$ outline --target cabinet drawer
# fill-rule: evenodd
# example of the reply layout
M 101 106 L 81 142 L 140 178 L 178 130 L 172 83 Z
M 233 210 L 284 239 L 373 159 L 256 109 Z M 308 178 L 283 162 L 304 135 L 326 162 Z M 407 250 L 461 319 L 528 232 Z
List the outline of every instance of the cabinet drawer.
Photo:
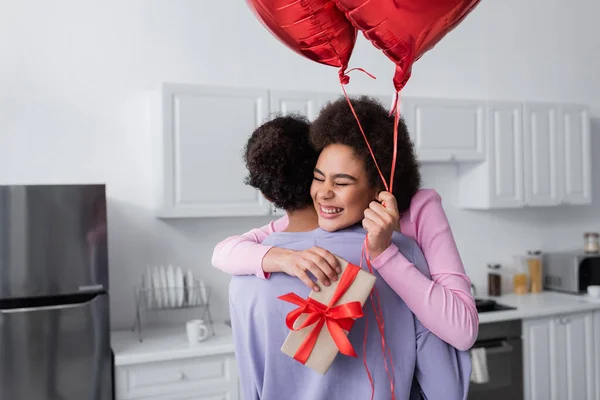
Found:
M 144 398 L 152 396 L 167 395 L 188 392 L 192 390 L 201 392 L 224 393 L 230 391 L 232 387 L 237 387 L 238 383 L 235 359 L 234 355 L 220 355 L 197 358 L 181 359 L 116 367 L 115 373 L 117 400 Z

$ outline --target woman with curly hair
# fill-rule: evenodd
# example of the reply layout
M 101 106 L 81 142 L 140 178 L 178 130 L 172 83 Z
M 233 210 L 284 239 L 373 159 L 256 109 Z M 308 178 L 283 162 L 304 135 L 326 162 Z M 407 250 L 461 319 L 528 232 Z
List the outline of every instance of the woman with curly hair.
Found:
M 372 264 L 387 283 L 404 301 L 424 326 L 443 340 L 460 350 L 468 350 L 473 344 L 477 336 L 479 322 L 474 300 L 470 292 L 470 281 L 466 274 L 439 196 L 434 190 L 420 189 L 421 181 L 419 167 L 407 129 L 403 121 L 399 123 L 396 168 L 392 193 L 383 192 L 381 179 L 346 99 L 342 97 L 324 107 L 310 129 L 311 142 L 320 154 L 315 168 L 310 192 L 320 228 L 330 232 L 361 223 L 368 233 L 369 250 Z M 304 276 L 307 269 L 327 286 L 328 279 L 335 279 L 333 263 L 328 262 L 329 254 L 297 252 L 259 244 L 271 233 L 282 231 L 287 227 L 288 219 L 284 217 L 266 226 L 243 235 L 228 238 L 215 247 L 212 260 L 213 266 L 234 275 L 253 274 L 266 279 L 269 272 L 281 271 L 300 277 L 309 285 Z M 372 98 L 360 97 L 351 101 L 384 176 L 389 176 L 391 170 L 394 121 L 382 105 Z M 425 255 L 431 278 L 420 272 L 392 243 L 393 232 L 398 231 L 415 240 Z
M 459 351 L 427 330 L 385 280 L 379 278 L 376 283 L 386 329 L 386 358 L 391 357 L 392 364 L 383 362 L 380 332 L 375 320 L 379 316 L 370 305 L 363 308 L 364 316 L 356 321 L 347 337 L 358 357 L 338 356 L 323 377 L 280 351 L 289 331 L 284 321 L 294 305 L 276 299 L 290 291 L 306 298 L 313 283 L 304 272 L 309 288 L 291 273 L 274 273 L 268 280 L 249 275 L 232 276 L 229 288 L 229 305 L 242 397 L 249 399 L 296 399 L 367 398 L 392 399 L 392 390 L 398 400 L 421 398 L 420 391 L 427 399 L 464 400 L 468 391 L 471 367 L 468 353 Z M 345 171 L 335 179 L 356 179 L 356 186 L 341 197 L 336 207 L 343 205 L 350 215 L 341 225 L 317 230 L 319 217 L 315 211 L 312 194 L 318 185 L 318 191 L 331 200 L 324 187 L 327 183 L 311 184 L 316 163 L 320 174 L 329 175 L 329 165 L 321 162 L 330 148 L 334 157 L 343 156 L 343 150 L 328 147 L 317 160 L 317 152 L 309 140 L 309 123 L 302 117 L 278 117 L 265 123 L 252 134 L 246 146 L 244 157 L 248 171 L 247 183 L 258 189 L 277 206 L 287 211 L 289 223 L 283 231 L 270 234 L 262 242 L 276 250 L 305 255 L 304 262 L 321 258 L 328 266 L 334 259 L 331 252 L 353 264 L 359 264 L 365 231 L 360 224 L 362 212 L 376 192 L 372 190 L 367 174 L 360 162 L 355 170 L 340 157 L 330 164 Z M 397 234 L 392 240 L 397 252 L 404 255 L 419 273 L 430 276 L 423 254 L 413 239 Z M 317 274 L 323 271 L 315 265 L 314 270 Z M 393 373 L 387 374 L 393 364 Z M 367 364 L 369 376 L 365 370 Z

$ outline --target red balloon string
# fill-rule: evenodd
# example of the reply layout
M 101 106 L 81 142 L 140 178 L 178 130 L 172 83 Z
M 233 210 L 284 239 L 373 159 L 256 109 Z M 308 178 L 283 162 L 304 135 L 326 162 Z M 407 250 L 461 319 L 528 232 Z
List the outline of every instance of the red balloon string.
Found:
M 368 323 L 368 318 L 366 314 L 364 315 L 365 323 L 365 333 L 363 341 L 363 363 L 365 367 L 370 384 L 371 390 L 371 400 L 375 399 L 374 398 L 374 383 L 372 377 L 372 376 L 368 367 L 367 358 L 366 343 L 367 345 Z M 362 259 L 361 261 L 361 268 L 362 266 Z
M 368 148 L 379 174 L 385 187 L 386 191 L 388 191 L 388 185 L 378 164 L 376 158 L 372 149 L 369 143 L 363 128 L 354 109 L 345 89 L 344 84 L 350 80 L 346 80 L 341 77 L 342 87 L 343 91 L 347 101 L 354 116 Z M 346 77 L 348 76 L 343 76 Z
M 386 372 L 390 381 L 391 399 L 395 400 L 395 388 L 394 369 L 392 355 L 385 339 L 385 327 L 380 300 L 377 288 L 375 286 L 370 295 L 371 303 L 377 322 L 378 328 L 380 332 L 383 358 Z M 362 250 L 361 259 L 361 267 L 362 265 L 362 260 L 365 259 L 369 270 L 374 275 L 374 270 L 370 261 L 370 255 L 368 249 L 368 235 L 365 239 Z M 390 367 L 388 368 L 388 356 Z
M 393 143 L 393 155 L 391 169 L 389 188 L 389 192 L 392 193 L 393 189 L 394 179 L 396 164 L 397 154 L 398 132 L 398 128 L 400 115 L 399 98 L 399 94 L 400 93 L 396 92 L 390 113 L 394 113 L 394 120 Z
M 398 129 L 400 114 L 400 109 L 399 104 L 400 96 L 398 91 L 395 93 L 393 103 L 389 114 L 394 116 L 393 145 L 393 155 L 391 168 L 389 186 L 379 166 L 373 151 L 358 117 L 350 100 L 344 86 L 349 83 L 349 77 L 340 70 L 340 80 L 343 91 L 350 108 L 355 118 L 377 169 L 386 191 L 392 193 L 397 156 Z M 393 358 L 390 350 L 385 340 L 385 325 L 378 291 L 375 286 L 370 295 L 371 303 L 381 337 L 382 353 L 386 372 L 390 381 L 391 399 L 395 400 L 395 386 Z M 365 334 L 363 344 L 363 360 L 371 387 L 371 400 L 374 398 L 374 383 L 370 372 L 368 368 L 366 354 L 367 332 L 367 319 L 365 319 Z M 361 259 L 361 268 L 362 266 L 362 260 L 365 259 L 370 273 L 374 273 L 368 249 L 368 235 L 363 244 Z M 355 68 L 348 71 L 358 70 L 365 73 L 374 79 L 377 78 L 360 68 Z M 389 368 L 388 365 L 388 357 L 389 359 Z

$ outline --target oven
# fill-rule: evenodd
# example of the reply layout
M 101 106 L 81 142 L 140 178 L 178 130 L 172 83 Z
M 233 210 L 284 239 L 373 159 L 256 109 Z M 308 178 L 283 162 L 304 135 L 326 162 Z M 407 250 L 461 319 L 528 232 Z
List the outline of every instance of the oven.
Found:
M 480 325 L 478 337 L 472 349 L 485 348 L 485 361 L 488 373 L 487 379 L 477 383 L 471 381 L 468 400 L 523 400 L 524 395 L 523 380 L 522 339 L 521 340 L 522 327 L 521 320 L 511 320 Z

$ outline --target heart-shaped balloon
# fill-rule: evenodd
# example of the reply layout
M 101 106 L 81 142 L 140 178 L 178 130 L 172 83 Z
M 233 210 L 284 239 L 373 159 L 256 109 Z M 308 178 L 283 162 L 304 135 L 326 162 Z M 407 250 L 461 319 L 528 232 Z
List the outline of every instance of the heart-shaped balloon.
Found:
M 256 16 L 271 33 L 292 50 L 310 59 L 319 63 L 340 68 L 340 77 L 346 69 L 356 41 L 357 29 L 349 22 L 333 0 L 246 0 Z
M 442 38 L 462 21 L 478 4 L 481 0 L 335 0 L 336 4 L 344 13 L 350 22 L 363 32 L 364 36 L 372 42 L 374 46 L 383 51 L 396 65 L 396 71 L 394 77 L 394 84 L 396 91 L 400 91 L 404 86 L 410 77 L 413 63 L 417 61 L 423 54 L 435 46 Z

